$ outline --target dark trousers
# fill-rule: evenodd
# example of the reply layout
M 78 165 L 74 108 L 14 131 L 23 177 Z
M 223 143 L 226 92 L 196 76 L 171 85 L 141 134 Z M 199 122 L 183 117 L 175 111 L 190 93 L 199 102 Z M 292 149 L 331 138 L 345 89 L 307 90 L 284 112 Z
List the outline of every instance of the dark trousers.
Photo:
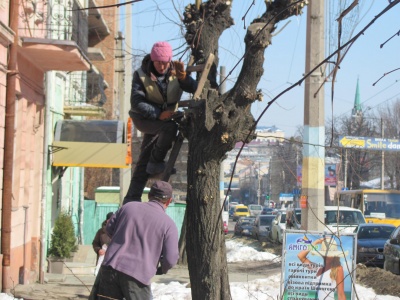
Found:
M 134 278 L 107 266 L 101 266 L 99 273 L 99 281 L 97 299 L 114 299 L 137 300 L 151 300 L 152 298 L 151 286 L 142 284 Z
M 178 128 L 177 124 L 173 121 L 150 120 L 137 118 L 133 118 L 134 125 L 138 130 L 144 134 L 141 146 L 141 151 L 133 173 L 128 191 L 124 199 L 123 204 L 132 201 L 141 201 L 142 194 L 147 182 L 149 175 L 146 171 L 146 168 L 149 161 L 157 163 L 159 162 L 163 162 L 176 137 Z

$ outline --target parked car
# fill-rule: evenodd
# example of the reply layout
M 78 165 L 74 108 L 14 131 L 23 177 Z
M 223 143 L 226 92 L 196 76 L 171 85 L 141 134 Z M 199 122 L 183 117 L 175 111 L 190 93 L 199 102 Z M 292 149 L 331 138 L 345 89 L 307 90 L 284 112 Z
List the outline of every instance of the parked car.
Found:
M 279 242 L 282 243 L 283 239 L 283 233 L 286 228 L 286 212 L 284 211 L 279 211 L 272 222 L 271 233 L 271 240 L 275 242 Z
M 400 226 L 398 226 L 392 233 L 388 240 L 385 242 L 384 247 L 384 269 L 391 272 L 395 274 L 400 274 L 400 260 L 399 262 L 400 254 Z
M 233 206 L 239 205 L 239 203 L 237 202 L 232 202 L 234 201 L 230 202 L 229 203 L 229 208 Z
M 383 267 L 384 263 L 384 258 L 383 251 L 384 245 L 386 241 L 394 230 L 395 226 L 388 224 L 369 223 L 365 223 L 358 226 L 354 232 L 357 233 L 357 256 L 356 263 L 362 263 L 366 265 L 379 267 Z
M 279 212 L 275 209 L 270 207 L 263 207 L 263 208 L 260 214 L 263 215 L 276 215 L 277 212 Z
M 292 225 L 294 226 L 290 229 L 300 229 L 301 227 L 301 209 L 297 208 L 296 209 L 284 210 L 280 210 L 275 217 L 276 218 L 272 221 L 271 236 L 270 236 L 272 241 L 282 243 L 283 241 L 283 234 L 286 229 L 287 219 L 286 221 L 287 212 L 290 211 Z
M 261 212 L 263 208 L 261 205 L 253 204 L 249 204 L 248 207 L 251 216 L 258 216 Z
M 250 218 L 244 217 L 246 218 L 241 217 L 243 218 L 239 218 L 235 225 L 234 230 L 234 235 L 247 236 L 251 236 L 252 232 L 252 228 L 254 223 L 255 218 Z
M 290 216 L 290 219 L 286 218 L 286 230 L 288 227 L 288 223 L 291 230 L 292 229 L 301 229 L 301 209 L 299 208 L 289 208 L 291 209 L 287 209 L 286 212 L 287 216 L 291 215 Z
M 229 210 L 229 217 L 233 218 L 233 215 L 235 206 L 231 206 Z
M 272 222 L 275 218 L 275 215 L 260 215 L 256 217 L 252 230 L 252 236 L 256 239 L 260 241 L 265 241 L 270 235 L 271 228 L 272 224 Z
M 235 221 L 239 219 L 239 217 L 248 217 L 250 216 L 250 212 L 247 206 L 243 205 L 236 205 L 234 208 L 233 216 L 233 220 Z
M 228 231 L 228 225 L 226 221 L 223 221 L 223 231 L 225 235 L 228 234 L 229 229 Z

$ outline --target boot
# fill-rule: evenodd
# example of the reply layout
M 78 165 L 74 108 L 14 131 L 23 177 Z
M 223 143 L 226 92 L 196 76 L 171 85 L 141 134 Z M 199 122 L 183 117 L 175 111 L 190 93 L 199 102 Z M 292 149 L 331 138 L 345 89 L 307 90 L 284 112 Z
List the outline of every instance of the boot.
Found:
M 162 179 L 162 176 L 165 170 L 164 168 L 164 171 L 161 173 L 151 174 L 149 172 L 150 176 L 149 174 L 149 179 Z M 176 168 L 173 167 L 171 171 L 171 174 L 169 175 L 175 175 L 177 171 L 176 172 Z M 146 172 L 148 173 L 147 169 Z
M 163 162 L 155 162 L 149 161 L 146 168 L 146 172 L 151 175 L 154 175 L 162 173 L 165 169 L 165 163 Z

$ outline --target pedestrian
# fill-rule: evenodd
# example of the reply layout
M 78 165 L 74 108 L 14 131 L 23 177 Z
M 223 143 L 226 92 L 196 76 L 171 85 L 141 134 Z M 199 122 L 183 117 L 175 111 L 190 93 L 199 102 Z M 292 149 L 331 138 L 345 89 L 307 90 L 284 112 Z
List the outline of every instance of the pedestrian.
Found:
M 313 283 L 317 292 L 317 299 L 334 300 L 334 299 L 341 300 L 346 300 L 346 297 L 344 289 L 344 271 L 340 259 L 348 255 L 348 251 L 339 250 L 337 243 L 333 237 L 325 237 L 318 239 L 311 244 L 312 251 L 309 249 L 299 252 L 298 257 L 304 267 L 308 268 L 315 279 Z M 310 261 L 307 256 L 310 252 L 314 255 L 318 256 L 322 258 L 322 264 Z
M 114 212 L 109 212 L 106 216 L 106 220 L 102 222 L 102 227 L 98 230 L 92 242 L 93 249 L 97 255 L 96 262 L 96 267 L 94 273 L 96 277 L 95 281 L 92 288 L 89 300 L 97 299 L 95 295 L 98 293 L 99 277 L 97 276 L 101 265 L 103 261 L 105 253 L 109 244 L 111 240 L 106 231 L 106 226 L 109 220 L 112 216 Z
M 293 220 L 293 212 L 292 210 L 288 210 L 286 214 L 286 229 L 292 229 L 294 227 Z
M 194 93 L 197 88 L 197 82 L 185 72 L 184 63 L 180 61 L 172 61 L 172 50 L 171 45 L 167 42 L 157 42 L 153 46 L 150 54 L 146 55 L 143 60 L 141 67 L 134 72 L 133 76 L 131 94 L 131 107 L 129 113 L 134 125 L 139 131 L 143 133 L 143 140 L 141 146 L 140 154 L 133 173 L 128 191 L 124 199 L 123 204 L 132 201 L 141 201 L 141 197 L 145 186 L 149 177 L 155 177 L 163 172 L 165 168 L 165 164 L 164 160 L 175 139 L 177 134 L 178 126 L 175 120 L 178 104 L 183 92 Z
M 103 222 L 101 228 L 97 231 L 95 236 L 92 242 L 92 246 L 94 251 L 97 255 L 96 264 L 98 263 L 99 257 L 104 255 L 106 250 L 105 249 L 108 245 L 111 239 L 110 238 L 106 232 L 105 228 L 106 228 L 107 223 L 113 214 L 113 212 L 109 212 L 106 216 L 106 220 L 104 221 Z
M 150 202 L 129 202 L 122 206 L 111 218 L 106 227 L 106 231 L 112 238 L 105 255 L 99 274 L 99 288 L 98 295 L 99 299 L 107 299 L 146 300 L 152 298 L 151 287 L 151 278 L 157 274 L 164 274 L 176 264 L 179 258 L 178 241 L 178 230 L 172 219 L 164 212 L 172 200 L 172 188 L 169 183 L 162 181 L 156 181 L 152 186 L 148 195 Z

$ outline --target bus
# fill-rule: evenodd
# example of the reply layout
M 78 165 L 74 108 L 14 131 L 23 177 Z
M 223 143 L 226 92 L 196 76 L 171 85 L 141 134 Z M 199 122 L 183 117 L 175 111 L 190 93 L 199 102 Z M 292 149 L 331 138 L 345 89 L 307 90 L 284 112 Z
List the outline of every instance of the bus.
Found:
M 338 192 L 339 205 L 360 209 L 363 213 L 367 222 L 392 224 L 396 226 L 400 226 L 400 191 L 396 190 L 361 189 L 359 190 L 346 190 Z

